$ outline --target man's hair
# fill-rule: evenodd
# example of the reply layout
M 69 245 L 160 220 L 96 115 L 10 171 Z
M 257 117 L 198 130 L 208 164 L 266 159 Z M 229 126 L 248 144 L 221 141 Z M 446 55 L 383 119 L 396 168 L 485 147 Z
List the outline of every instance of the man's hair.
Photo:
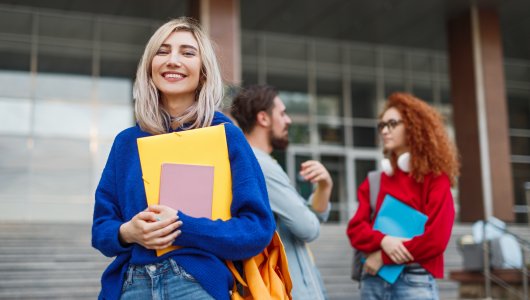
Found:
M 253 129 L 256 123 L 256 116 L 261 110 L 271 114 L 274 104 L 274 99 L 278 94 L 277 90 L 271 86 L 265 85 L 252 85 L 242 90 L 235 98 L 231 107 L 231 114 L 238 124 L 244 133 L 250 133 Z

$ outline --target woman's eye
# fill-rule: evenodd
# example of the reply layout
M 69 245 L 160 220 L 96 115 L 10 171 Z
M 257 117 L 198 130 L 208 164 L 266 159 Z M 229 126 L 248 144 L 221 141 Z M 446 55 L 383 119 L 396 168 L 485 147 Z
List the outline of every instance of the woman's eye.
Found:
M 160 49 L 155 53 L 158 55 L 164 55 L 169 53 L 170 52 L 166 49 Z
M 192 57 L 195 56 L 195 52 L 187 51 L 188 52 L 184 52 L 183 55 L 188 57 Z

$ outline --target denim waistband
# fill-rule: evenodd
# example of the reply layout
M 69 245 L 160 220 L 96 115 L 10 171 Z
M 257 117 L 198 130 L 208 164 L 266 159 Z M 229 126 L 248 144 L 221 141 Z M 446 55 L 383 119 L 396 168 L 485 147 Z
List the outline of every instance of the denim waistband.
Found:
M 172 270 L 177 274 L 182 273 L 182 268 L 171 258 L 152 264 L 142 265 L 138 265 L 130 264 L 129 266 L 128 273 L 133 273 L 138 275 L 142 275 L 155 276 L 165 273 Z

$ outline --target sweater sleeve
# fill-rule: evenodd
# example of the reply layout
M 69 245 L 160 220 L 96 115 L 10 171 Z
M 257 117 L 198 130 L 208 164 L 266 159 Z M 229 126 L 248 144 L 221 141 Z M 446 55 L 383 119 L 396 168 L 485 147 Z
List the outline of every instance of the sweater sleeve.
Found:
M 124 222 L 118 205 L 118 200 L 116 182 L 116 162 L 117 142 L 115 141 L 110 152 L 106 165 L 104 169 L 99 183 L 95 193 L 95 203 L 93 216 L 92 235 L 92 246 L 100 251 L 106 256 L 111 257 L 116 256 L 124 252 L 131 251 L 131 246 L 124 247 L 119 240 L 119 226 Z
M 371 221 L 372 209 L 370 206 L 369 185 L 368 178 L 366 178 L 360 186 L 358 190 L 358 208 L 353 218 L 349 222 L 347 229 L 347 233 L 352 247 L 362 252 L 369 253 L 379 250 L 381 241 L 385 235 L 380 232 L 381 231 L 373 230 Z
M 406 248 L 407 248 L 414 258 L 415 262 L 420 262 L 442 255 L 446 248 L 450 238 L 455 216 L 454 204 L 450 189 L 450 183 L 449 178 L 445 175 L 441 175 L 432 178 L 426 198 L 427 200 L 425 208 L 425 212 L 428 218 L 423 235 L 415 237 L 411 240 L 403 243 Z M 385 264 L 394 264 L 389 256 L 383 252 L 383 260 Z
M 225 124 L 232 179 L 232 197 L 231 212 L 232 218 L 226 221 L 192 217 L 180 212 L 178 214 L 183 223 L 181 227 L 182 234 L 175 241 L 175 245 L 198 248 L 212 253 L 222 259 L 239 260 L 251 257 L 261 252 L 269 243 L 275 228 L 274 218 L 268 200 L 264 178 L 258 163 L 249 145 L 240 129 L 231 124 Z

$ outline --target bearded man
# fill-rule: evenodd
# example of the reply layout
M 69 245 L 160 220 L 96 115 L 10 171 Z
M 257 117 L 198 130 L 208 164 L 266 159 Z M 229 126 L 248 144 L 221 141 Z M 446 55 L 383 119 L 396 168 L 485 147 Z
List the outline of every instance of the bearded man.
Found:
M 286 112 L 286 108 L 277 91 L 272 86 L 256 85 L 242 90 L 234 99 L 231 109 L 231 114 L 241 128 L 253 150 L 265 176 L 268 194 L 271 207 L 276 219 L 277 229 L 286 250 L 291 278 L 293 283 L 292 295 L 294 299 L 326 299 L 326 292 L 321 277 L 306 243 L 313 241 L 320 235 L 320 223 L 327 220 L 331 208 L 330 199 L 333 183 L 329 172 L 319 161 L 313 160 L 306 161 L 301 164 L 299 174 L 301 178 L 314 184 L 315 188 L 313 193 L 308 200 L 304 199 L 291 184 L 288 176 L 275 159 L 270 155 L 273 150 L 285 150 L 289 144 L 288 131 L 291 120 Z

